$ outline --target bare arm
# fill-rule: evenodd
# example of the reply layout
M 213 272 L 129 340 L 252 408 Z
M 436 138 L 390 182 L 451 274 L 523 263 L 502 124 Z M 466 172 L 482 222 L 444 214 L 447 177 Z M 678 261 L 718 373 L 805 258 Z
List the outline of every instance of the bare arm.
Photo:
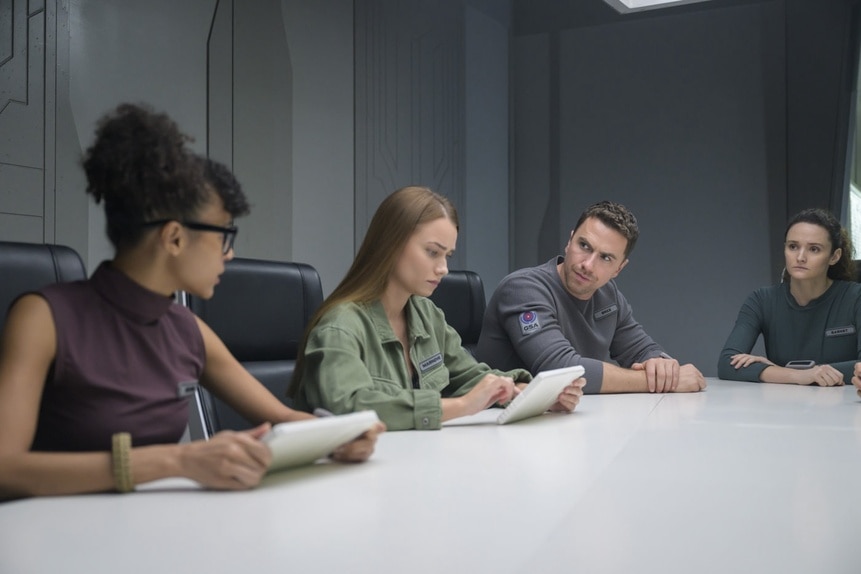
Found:
M 0 499 L 39 495 L 55 495 L 108 491 L 114 488 L 110 452 L 68 453 L 31 452 L 30 448 L 37 429 L 39 406 L 47 375 L 56 353 L 56 336 L 54 322 L 47 302 L 39 295 L 27 295 L 19 300 L 10 310 L 0 344 Z M 208 443 L 151 446 L 131 449 L 131 466 L 134 483 L 139 483 L 171 476 L 186 476 L 213 488 L 245 488 L 257 484 L 268 466 L 269 451 L 254 437 L 266 431 L 266 426 L 247 433 L 223 433 Z
M 202 383 L 247 418 L 255 423 L 268 422 L 274 423 L 295 421 L 316 418 L 311 414 L 292 409 L 285 405 L 247 371 L 230 352 L 217 335 L 201 319 L 196 318 L 204 341 L 206 357 Z M 335 460 L 346 462 L 361 462 L 370 457 L 374 450 L 378 435 L 385 431 L 385 425 L 381 423 L 354 440 L 339 447 L 332 455 Z
M 697 392 L 706 388 L 705 379 L 700 371 L 692 364 L 679 365 L 674 359 L 655 358 L 636 364 L 630 370 L 606 363 L 604 365 L 604 375 L 601 393 L 662 392 Z
M 442 414 L 441 420 L 444 421 L 477 413 L 497 403 L 508 402 L 519 391 L 510 377 L 500 376 L 489 372 L 481 381 L 466 394 L 455 398 L 441 398 Z
M 831 386 L 839 386 L 844 384 L 844 377 L 842 372 L 830 365 L 817 365 L 808 369 L 794 369 L 772 365 L 766 367 L 760 374 L 760 378 L 761 382 L 806 385 Z
M 247 371 L 230 352 L 214 331 L 200 319 L 196 318 L 198 323 L 205 346 L 206 359 L 201 382 L 204 386 L 230 405 L 249 420 L 257 424 L 265 422 L 275 423 L 314 418 L 313 415 L 289 408 L 276 397 Z

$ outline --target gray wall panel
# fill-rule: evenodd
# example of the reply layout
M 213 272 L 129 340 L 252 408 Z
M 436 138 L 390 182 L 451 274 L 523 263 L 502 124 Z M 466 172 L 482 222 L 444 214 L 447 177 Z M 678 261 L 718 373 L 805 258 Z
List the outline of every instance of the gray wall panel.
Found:
M 329 0 L 325 2 L 308 2 L 304 0 L 282 0 L 282 12 L 289 45 L 293 76 L 292 105 L 293 133 L 292 154 L 293 176 L 293 199 L 292 210 L 293 244 L 292 259 L 313 264 L 320 274 L 325 294 L 329 293 L 342 278 L 353 258 L 353 216 L 354 149 L 353 130 L 353 4 L 351 0 Z
M 234 120 L 233 116 L 234 100 L 234 0 L 219 0 L 213 13 L 207 46 L 208 61 L 207 66 L 207 116 L 206 147 L 208 156 L 224 163 L 233 169 L 234 135 Z M 237 245 L 241 246 L 244 239 L 244 232 L 242 240 L 237 237 Z
M 53 123 L 46 127 L 46 82 L 45 61 L 55 53 L 56 45 L 53 39 L 46 39 L 46 11 L 36 3 L 29 10 L 25 0 L 8 0 L 0 5 L 0 83 L 0 213 L 7 214 L 6 225 L 2 232 L 4 237 L 14 240 L 16 232 L 43 241 L 53 239 L 53 200 L 54 138 Z M 51 208 L 46 219 L 46 206 Z M 29 216 L 20 219 L 14 215 Z
M 237 253 L 247 257 L 280 260 L 291 260 L 291 166 L 290 147 L 292 110 L 289 104 L 292 81 L 290 58 L 281 12 L 280 0 L 259 0 L 255 2 L 236 2 L 234 10 L 233 149 L 233 168 L 252 204 L 251 215 L 239 222 L 241 231 L 237 238 Z
M 39 217 L 24 216 L 0 213 L 0 241 L 16 241 L 32 243 L 43 243 L 42 232 L 42 219 Z
M 465 105 L 466 115 L 465 138 L 465 192 L 462 205 L 457 206 L 462 216 L 459 247 L 465 246 L 467 255 L 464 266 L 479 273 L 484 282 L 487 296 L 491 294 L 501 278 L 508 274 L 509 214 L 509 90 L 509 30 L 505 21 L 501 21 L 467 5 L 465 15 Z
M 19 165 L 0 163 L 0 203 L 3 207 L 3 213 L 34 216 L 39 218 L 43 217 L 44 204 L 43 181 L 45 174 L 43 169 L 31 167 L 23 167 Z
M 549 259 L 556 251 L 542 253 L 539 248 L 538 241 L 542 219 L 550 201 L 550 81 L 549 36 L 544 34 L 531 35 L 513 39 L 514 79 L 513 97 L 514 117 L 514 177 L 511 224 L 511 232 L 513 245 L 511 269 L 534 265 L 543 259 Z
M 428 186 L 448 197 L 458 206 L 464 206 L 464 4 L 462 0 L 358 0 L 356 4 L 356 214 L 355 227 L 357 244 L 362 240 L 369 221 L 380 202 L 395 189 L 411 184 Z M 466 251 L 463 246 L 450 262 L 454 268 L 464 266 Z
M 706 13 L 694 13 L 565 31 L 560 35 L 560 113 L 558 118 L 560 134 L 561 237 L 565 237 L 584 207 L 598 199 L 611 198 L 628 205 L 638 217 L 642 234 L 629 266 L 620 274 L 619 283 L 648 332 L 680 360 L 694 363 L 708 375 L 714 375 L 717 356 L 742 301 L 753 288 L 770 282 L 768 219 L 768 141 L 764 95 L 780 87 L 764 85 L 765 69 L 775 65 L 762 45 L 763 20 L 776 15 L 766 7 L 746 6 Z M 527 177 L 518 163 L 518 181 Z M 518 188 L 523 201 L 532 195 Z M 517 137 L 518 154 L 524 139 Z
M 72 112 L 81 141 L 79 149 L 83 150 L 91 144 L 96 120 L 120 102 L 146 102 L 170 115 L 184 131 L 196 139 L 193 147 L 200 152 L 205 152 L 206 138 L 206 46 L 215 0 L 198 0 L 186 2 L 159 0 L 143 3 L 132 0 L 118 0 L 108 3 L 97 0 L 75 0 L 70 3 L 70 95 Z M 91 203 L 89 209 L 89 239 L 87 253 L 82 253 L 91 269 L 101 260 L 112 256 L 113 251 L 104 233 L 104 218 L 101 207 Z M 83 189 L 63 191 L 83 194 Z
M 79 133 L 71 103 L 70 92 L 71 79 L 70 20 L 70 8 L 68 2 L 48 2 L 56 8 L 53 29 L 57 44 L 56 54 L 55 97 L 56 156 L 55 171 L 56 191 L 54 204 L 57 215 L 55 219 L 56 242 L 73 247 L 87 263 L 88 245 L 91 223 L 89 219 L 90 200 L 83 192 L 87 183 L 80 165 L 81 153 L 81 142 L 86 136 Z

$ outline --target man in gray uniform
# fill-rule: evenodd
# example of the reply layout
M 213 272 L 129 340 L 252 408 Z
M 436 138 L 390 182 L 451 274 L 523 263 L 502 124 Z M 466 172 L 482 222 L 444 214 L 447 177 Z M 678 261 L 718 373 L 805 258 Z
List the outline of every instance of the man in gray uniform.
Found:
M 690 392 L 704 389 L 706 384 L 702 373 L 692 364 L 681 365 L 652 340 L 635 320 L 630 306 L 613 280 L 625 266 L 639 234 L 636 220 L 631 212 L 617 202 L 603 201 L 588 208 L 581 216 L 567 243 L 564 258 L 556 257 L 543 265 L 519 270 L 503 279 L 488 304 L 476 353 L 477 358 L 495 368 L 505 370 L 524 368 L 533 373 L 580 364 L 585 368 L 586 393 L 659 392 Z

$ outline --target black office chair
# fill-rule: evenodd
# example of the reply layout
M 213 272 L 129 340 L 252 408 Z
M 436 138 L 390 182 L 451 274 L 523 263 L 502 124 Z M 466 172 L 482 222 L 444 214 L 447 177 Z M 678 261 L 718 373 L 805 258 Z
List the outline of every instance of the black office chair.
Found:
M 473 354 L 477 345 L 481 329 L 486 303 L 483 283 L 480 276 L 476 272 L 464 270 L 452 270 L 442 280 L 430 298 L 445 314 L 447 322 L 456 330 L 461 337 L 463 346 Z
M 0 241 L 0 272 L 2 276 L 0 283 L 0 325 L 4 325 L 9 306 L 22 293 L 35 290 L 50 284 L 86 279 L 87 275 L 85 266 L 79 254 L 72 248 L 60 245 L 11 242 Z
M 226 264 L 226 269 L 210 301 L 189 296 L 189 306 L 201 319 L 209 325 L 246 369 L 284 403 L 290 405 L 285 393 L 295 367 L 295 361 L 306 326 L 323 300 L 322 286 L 319 275 L 312 266 L 301 263 L 269 261 L 243 258 L 235 258 Z M 252 424 L 230 407 L 217 398 L 201 392 L 212 432 L 227 429 L 239 430 L 251 428 Z
M 855 267 L 856 272 L 856 276 L 855 281 L 857 282 L 861 282 L 861 260 L 853 260 Z

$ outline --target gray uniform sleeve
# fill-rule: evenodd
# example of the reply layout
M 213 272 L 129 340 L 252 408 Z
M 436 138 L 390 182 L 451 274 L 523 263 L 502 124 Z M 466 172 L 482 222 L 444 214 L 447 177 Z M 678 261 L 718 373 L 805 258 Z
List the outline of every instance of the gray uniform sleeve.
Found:
M 633 364 L 664 355 L 663 349 L 648 335 L 640 324 L 634 319 L 632 308 L 620 291 L 616 291 L 616 298 L 619 309 L 617 325 L 610 348 L 610 355 L 619 365 L 625 368 L 630 368 Z
M 732 356 L 738 354 L 748 354 L 753 348 L 762 330 L 763 322 L 763 314 L 761 302 L 757 296 L 756 291 L 746 299 L 740 310 L 734 326 L 721 352 L 718 364 L 718 375 L 720 379 L 736 380 L 752 382 L 760 382 L 761 373 L 769 366 L 760 362 L 756 362 L 746 367 L 735 369 L 730 362 Z

